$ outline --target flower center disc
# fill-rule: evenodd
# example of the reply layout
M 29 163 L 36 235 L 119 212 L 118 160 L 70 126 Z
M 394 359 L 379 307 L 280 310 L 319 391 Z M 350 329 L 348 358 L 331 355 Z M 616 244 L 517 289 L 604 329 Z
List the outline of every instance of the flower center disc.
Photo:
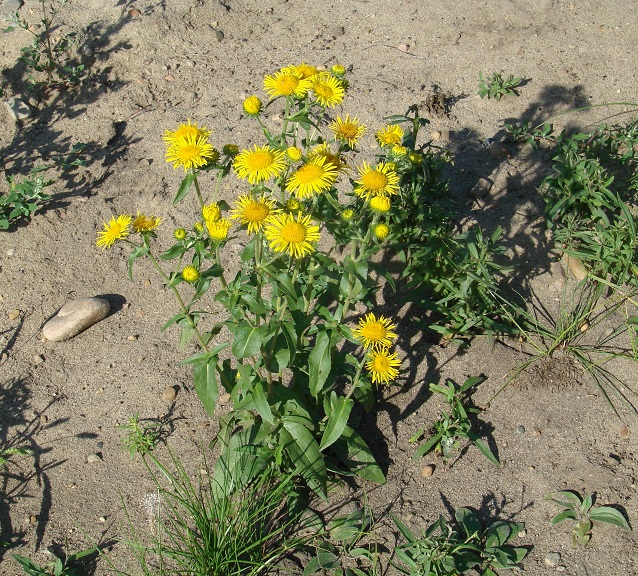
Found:
M 296 173 L 296 179 L 300 182 L 304 184 L 320 179 L 323 175 L 324 171 L 322 167 L 316 164 L 308 164 L 298 169 Z
M 260 151 L 254 152 L 246 159 L 246 164 L 249 169 L 253 170 L 257 170 L 264 169 L 270 166 L 274 159 L 271 153 L 266 151 Z
M 263 203 L 254 202 L 247 205 L 244 210 L 244 216 L 247 221 L 252 222 L 261 222 L 269 215 L 270 209 Z
M 347 140 L 351 140 L 356 138 L 358 131 L 357 127 L 352 124 L 342 124 L 339 128 L 339 132 L 342 137 Z
M 373 367 L 374 371 L 379 372 L 387 372 L 389 368 L 389 363 L 388 359 L 384 356 L 376 356 L 373 361 Z
M 190 144 L 180 148 L 179 153 L 180 160 L 184 161 L 188 161 L 200 156 L 201 150 L 199 146 L 194 144 Z
M 305 241 L 306 237 L 306 228 L 302 224 L 295 222 L 288 222 L 282 227 L 281 232 L 281 236 L 286 242 L 291 243 L 301 243 Z
M 317 95 L 321 97 L 326 100 L 333 99 L 334 93 L 331 87 L 325 84 L 318 84 L 314 89 Z
M 374 170 L 364 174 L 362 177 L 362 182 L 364 186 L 367 190 L 375 191 L 384 190 L 388 182 L 387 176 L 381 172 Z
M 382 341 L 387 335 L 387 331 L 385 327 L 381 324 L 377 322 L 374 322 L 369 324 L 362 328 L 361 333 L 364 338 L 372 342 Z
M 280 78 L 278 82 L 278 91 L 282 94 L 287 96 L 293 94 L 299 84 L 299 80 L 293 76 L 285 76 Z

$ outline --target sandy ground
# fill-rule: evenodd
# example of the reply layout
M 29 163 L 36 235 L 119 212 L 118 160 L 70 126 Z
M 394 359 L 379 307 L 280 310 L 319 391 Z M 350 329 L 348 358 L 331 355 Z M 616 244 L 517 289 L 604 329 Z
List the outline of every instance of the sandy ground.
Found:
M 122 501 L 142 530 L 149 526 L 142 499 L 153 487 L 139 460 L 131 462 L 121 445 L 120 425 L 135 413 L 164 422 L 170 428 L 169 445 L 197 468 L 198 448 L 213 436 L 217 419 L 207 417 L 192 388 L 190 370 L 179 363 L 191 350 L 179 351 L 175 331 L 159 329 L 174 312 L 172 300 L 147 262 L 137 266 L 133 282 L 126 278 L 126 252 L 118 247 L 105 252 L 94 247 L 95 234 L 113 214 L 141 211 L 163 217 L 167 231 L 190 222 L 195 214 L 170 203 L 181 177 L 165 161 L 161 132 L 189 118 L 212 128 L 215 145 L 233 142 L 243 147 L 261 142 L 257 127 L 242 116 L 241 102 L 248 94 L 262 95 L 263 75 L 293 62 L 347 66 L 352 87 L 342 109 L 371 126 L 364 148 L 384 118 L 417 104 L 456 159 L 449 176 L 460 214 L 492 230 L 499 223 L 507 232 L 509 257 L 546 303 L 560 298 L 550 269 L 557 256 L 548 240 L 536 187 L 548 171 L 547 155 L 512 148 L 504 157 L 492 158 L 484 141 L 500 137 L 504 120 L 542 121 L 560 112 L 592 104 L 638 101 L 636 2 L 462 0 L 452 3 L 421 0 L 235 0 L 84 0 L 70 0 L 60 12 L 56 34 L 76 33 L 89 76 L 79 89 L 53 93 L 40 104 L 28 95 L 18 55 L 31 38 L 23 30 L 0 36 L 3 98 L 19 97 L 31 104 L 32 117 L 18 122 L 0 105 L 0 147 L 11 173 L 20 173 L 79 142 L 89 143 L 88 165 L 57 180 L 54 201 L 28 224 L 0 233 L 0 443 L 30 446 L 34 455 L 17 458 L 2 478 L 0 540 L 19 543 L 16 549 L 0 553 L 0 574 L 20 574 L 10 554 L 15 551 L 45 563 L 67 538 L 72 549 L 118 540 L 127 533 Z M 595 576 L 638 574 L 637 535 L 599 526 L 588 548 L 572 548 L 566 523 L 550 528 L 549 519 L 559 510 L 542 499 L 546 492 L 567 488 L 598 495 L 598 502 L 618 504 L 634 526 L 638 521 L 636 421 L 628 417 L 624 429 L 586 375 L 555 366 L 531 379 L 531 386 L 507 388 L 482 416 L 505 464 L 497 470 L 472 446 L 453 467 L 438 466 L 432 478 L 421 478 L 422 461 L 413 461 L 408 437 L 437 415 L 438 404 L 425 391 L 427 382 L 485 374 L 488 379 L 476 396 L 478 404 L 490 397 L 524 356 L 510 348 L 478 338 L 467 352 L 403 338 L 399 341 L 409 376 L 400 388 L 385 389 L 373 414 L 361 424 L 388 476 L 386 486 L 364 486 L 386 542 L 395 541 L 388 514 L 398 514 L 417 531 L 455 507 L 472 506 L 487 516 L 525 521 L 527 529 L 521 544 L 534 547 L 523 565 L 526 574 L 545 576 L 558 571 L 544 562 L 547 552 L 560 552 L 563 574 Z M 102 295 L 111 301 L 112 313 L 95 327 L 64 343 L 46 342 L 39 333 L 44 322 L 71 298 Z M 529 79 L 518 98 L 485 101 L 476 96 L 479 71 L 509 73 Z M 618 122 L 630 119 L 622 105 L 559 117 L 558 125 L 586 127 L 618 113 Z M 436 87 L 453 98 L 448 114 L 427 113 L 426 99 Z M 482 176 L 495 181 L 489 195 L 477 201 L 467 193 Z M 40 2 L 25 0 L 21 17 L 36 23 Z M 112 559 L 134 568 L 124 545 L 113 544 Z M 222 194 L 230 201 L 240 190 L 240 182 L 230 177 Z M 167 385 L 180 386 L 176 401 L 168 404 L 160 395 Z M 109 566 L 99 558 L 86 574 L 111 574 Z M 622 377 L 635 382 L 635 365 L 616 367 Z M 399 322 L 409 327 L 409 312 Z M 338 494 L 348 505 L 350 493 Z

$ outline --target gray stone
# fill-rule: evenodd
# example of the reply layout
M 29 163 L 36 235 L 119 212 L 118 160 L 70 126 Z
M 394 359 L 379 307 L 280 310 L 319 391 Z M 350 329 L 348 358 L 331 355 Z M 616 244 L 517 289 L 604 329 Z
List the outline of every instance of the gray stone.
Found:
M 87 457 L 87 463 L 95 463 L 100 462 L 102 461 L 102 457 L 99 453 L 95 453 L 93 454 L 89 454 Z
M 21 100 L 16 98 L 13 98 L 6 101 L 5 102 L 12 117 L 16 120 L 21 120 L 29 118 L 31 115 L 31 109 L 26 103 Z
M 218 42 L 219 42 L 223 41 L 225 37 L 224 32 L 220 30 L 216 30 L 215 33 L 215 37 Z
M 1 8 L 0 6 L 0 11 L 2 14 L 9 15 L 17 11 L 21 8 L 23 4 L 23 0 L 3 0 Z
M 487 195 L 490 191 L 493 183 L 489 179 L 481 177 L 475 185 L 469 192 L 470 196 L 477 198 L 481 198 Z
M 107 316 L 110 308 L 109 302 L 101 298 L 91 297 L 68 301 L 53 318 L 46 323 L 42 329 L 43 334 L 47 340 L 56 341 L 61 341 L 69 339 L 80 333 Z
M 545 556 L 544 561 L 547 566 L 556 567 L 560 565 L 561 555 L 560 553 L 556 552 L 548 552 Z

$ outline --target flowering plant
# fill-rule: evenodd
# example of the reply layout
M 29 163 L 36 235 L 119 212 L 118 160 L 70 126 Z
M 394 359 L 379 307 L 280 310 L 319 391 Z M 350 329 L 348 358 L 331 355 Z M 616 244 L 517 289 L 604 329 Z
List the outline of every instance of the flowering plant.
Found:
M 186 171 L 173 202 L 178 204 L 194 190 L 200 218 L 191 226 L 174 230 L 175 244 L 156 258 L 151 248 L 160 219 L 143 215 L 114 217 L 98 235 L 97 245 L 108 247 L 119 240 L 130 243 L 129 275 L 136 258 L 147 256 L 174 294 L 181 310 L 164 326 L 179 325 L 182 346 L 195 339 L 200 350 L 183 362 L 193 365 L 195 389 L 205 409 L 212 414 L 221 386 L 231 397 L 234 410 L 221 418 L 222 455 L 216 469 L 222 480 L 235 477 L 239 466 L 245 479 L 268 466 L 296 470 L 316 492 L 325 494 L 328 472 L 352 474 L 378 482 L 386 481 L 365 440 L 353 427 L 351 415 L 356 402 L 370 410 L 377 387 L 397 380 L 401 362 L 393 347 L 397 338 L 395 322 L 385 316 L 368 311 L 354 324 L 352 315 L 375 306 L 375 295 L 384 281 L 394 288 L 394 279 L 374 255 L 396 244 L 409 260 L 411 241 L 422 222 L 413 218 L 413 207 L 423 204 L 425 191 L 437 191 L 437 154 L 425 145 L 417 148 L 417 132 L 427 121 L 419 118 L 416 106 L 375 133 L 381 151 L 374 162 L 353 162 L 367 127 L 355 116 L 332 115 L 334 107 L 342 103 L 348 86 L 343 67 L 336 65 L 328 72 L 305 64 L 285 67 L 263 80 L 268 102 L 252 95 L 243 102 L 244 113 L 260 124 L 265 142 L 240 151 L 235 145 L 224 145 L 220 153 L 210 142 L 211 131 L 190 121 L 164 133 L 167 162 Z M 220 182 L 233 172 L 243 189 L 230 206 L 219 196 Z M 267 109 L 283 106 L 281 130 L 275 135 L 266 124 Z M 247 238 L 236 263 L 225 249 Z M 214 175 L 212 191 L 205 195 L 199 182 L 206 173 Z M 223 319 L 213 318 L 209 308 L 214 300 L 228 312 Z M 172 272 L 165 272 L 161 261 L 176 262 Z M 132 241 L 130 233 L 139 233 L 140 241 Z M 400 125 L 409 122 L 407 132 Z

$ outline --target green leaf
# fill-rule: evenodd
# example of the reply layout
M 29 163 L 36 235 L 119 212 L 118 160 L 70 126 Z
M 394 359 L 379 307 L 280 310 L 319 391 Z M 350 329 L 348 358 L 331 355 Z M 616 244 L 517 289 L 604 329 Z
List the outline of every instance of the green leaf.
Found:
M 627 323 L 630 324 L 638 324 L 638 316 L 634 316 L 627 318 Z
M 508 522 L 499 520 L 490 525 L 486 533 L 486 542 L 485 544 L 488 548 L 501 546 L 507 542 L 511 534 L 511 529 Z
M 591 510 L 589 517 L 592 521 L 601 522 L 613 525 L 624 530 L 628 531 L 632 530 L 629 524 L 621 512 L 614 508 L 607 506 L 600 506 Z
M 251 357 L 258 353 L 268 331 L 268 325 L 264 324 L 254 327 L 245 322 L 240 324 L 235 332 L 232 348 L 232 353 L 237 359 L 241 359 Z
M 280 433 L 284 448 L 293 462 L 297 465 L 299 473 L 304 477 L 311 489 L 321 496 L 325 497 L 327 493 L 327 475 L 324 460 L 313 434 L 307 426 L 299 422 L 300 417 L 296 417 L 294 421 L 287 417 L 282 418 L 283 428 Z M 312 425 L 310 421 L 306 423 Z
M 432 450 L 440 443 L 443 437 L 443 432 L 439 432 L 434 435 L 424 444 L 415 452 L 413 458 L 419 458 L 430 452 Z
M 262 384 L 259 381 L 253 388 L 252 394 L 256 409 L 263 420 L 272 425 L 275 423 L 272 412 L 264 391 Z
M 467 431 L 467 436 L 492 463 L 497 466 L 500 466 L 500 462 L 490 449 L 486 442 L 479 437 L 475 433 Z
M 318 332 L 313 349 L 309 356 L 309 385 L 311 394 L 316 398 L 321 391 L 330 373 L 332 363 L 331 358 L 330 336 L 327 331 Z
M 343 431 L 341 437 L 331 446 L 331 450 L 348 469 L 360 477 L 374 482 L 380 484 L 385 484 L 386 480 L 384 475 L 373 456 L 370 449 L 360 435 L 350 427 L 346 426 Z
M 577 516 L 575 512 L 571 509 L 567 509 L 554 516 L 551 520 L 551 525 L 555 525 L 567 519 L 577 520 Z
M 160 259 L 169 260 L 174 259 L 180 256 L 185 253 L 186 249 L 185 245 L 179 244 L 175 244 L 168 250 L 160 255 Z
M 391 515 L 392 519 L 400 532 L 406 540 L 410 543 L 416 542 L 417 538 L 410 530 L 397 516 Z
M 303 571 L 303 576 L 309 576 L 323 570 L 331 570 L 339 567 L 340 564 L 339 559 L 335 554 L 326 551 L 320 550 L 317 555 L 309 561 Z
M 189 192 L 194 181 L 196 177 L 194 173 L 190 172 L 183 178 L 177 193 L 173 201 L 174 206 L 175 205 L 182 201 Z
M 218 395 L 218 384 L 216 376 L 217 356 L 212 356 L 194 364 L 194 385 L 198 396 L 208 414 L 213 413 Z
M 133 276 L 133 264 L 136 259 L 147 254 L 149 251 L 148 245 L 136 246 L 131 253 L 128 258 L 128 275 L 131 280 Z
M 553 492 L 546 495 L 544 499 L 550 500 L 566 508 L 575 509 L 581 508 L 582 500 L 578 494 L 572 491 L 556 491 L 558 492 Z
M 339 439 L 348 423 L 348 421 L 354 402 L 351 398 L 339 397 L 329 416 L 320 445 L 320 450 L 322 451 Z
M 470 537 L 475 534 L 478 534 L 481 530 L 481 524 L 473 511 L 467 508 L 463 507 L 457 509 L 455 512 L 455 518 L 457 521 L 463 528 L 467 536 Z

